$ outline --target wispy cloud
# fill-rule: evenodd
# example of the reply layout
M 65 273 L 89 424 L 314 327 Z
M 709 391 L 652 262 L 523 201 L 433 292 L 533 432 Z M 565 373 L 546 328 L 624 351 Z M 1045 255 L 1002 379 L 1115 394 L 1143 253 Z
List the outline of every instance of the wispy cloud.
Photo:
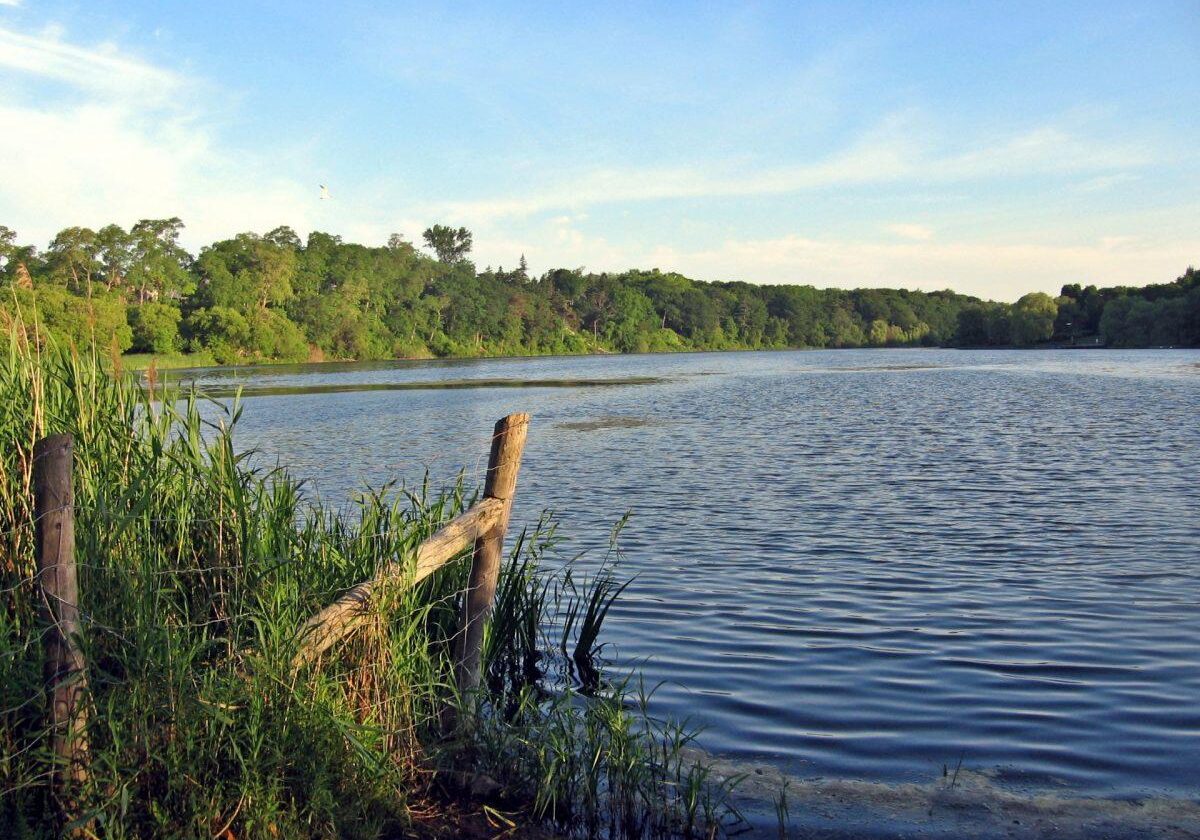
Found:
M 1146 151 L 1134 147 L 1089 140 L 1064 128 L 1049 126 L 1038 127 L 958 152 L 944 152 L 916 139 L 931 133 L 905 114 L 885 121 L 844 150 L 817 161 L 791 165 L 720 172 L 709 167 L 607 168 L 578 173 L 558 183 L 548 184 L 517 197 L 443 202 L 430 207 L 430 212 L 481 222 L 598 205 L 676 199 L 768 196 L 833 188 L 895 183 L 947 184 L 1053 175 L 1091 174 L 1108 178 L 1110 170 L 1136 168 L 1152 161 Z
M 892 223 L 884 226 L 884 230 L 897 236 L 905 239 L 921 241 L 927 241 L 933 238 L 934 234 L 933 230 L 927 226 L 919 224 L 909 223 Z
M 1103 192 L 1118 186 L 1138 181 L 1138 176 L 1127 172 L 1119 172 L 1108 175 L 1103 175 L 1091 178 L 1078 185 L 1077 189 L 1084 192 Z
M 178 90 L 182 81 L 177 74 L 121 52 L 116 45 L 109 43 L 96 46 L 82 46 L 64 41 L 59 31 L 51 29 L 39 35 L 28 35 L 0 27 L 0 68 L 63 83 L 75 88 L 111 97 L 137 99 L 160 104 Z

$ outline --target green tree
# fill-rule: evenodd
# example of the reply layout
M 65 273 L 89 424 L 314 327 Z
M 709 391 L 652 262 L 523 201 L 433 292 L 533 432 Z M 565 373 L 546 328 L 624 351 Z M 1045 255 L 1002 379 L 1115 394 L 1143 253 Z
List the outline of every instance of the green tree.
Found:
M 164 353 L 176 352 L 182 347 L 179 328 L 182 316 L 179 309 L 171 305 L 152 301 L 148 301 L 128 309 L 129 324 L 132 332 L 132 350 L 139 352 Z
M 652 303 L 646 295 L 634 288 L 620 287 L 613 293 L 612 314 L 605 326 L 605 337 L 620 352 L 645 352 L 651 349 L 658 329 L 657 319 Z
M 0 278 L 5 279 L 5 285 L 10 285 L 12 281 L 11 270 L 16 267 L 14 257 L 17 253 L 18 247 L 16 243 L 17 235 L 15 231 L 5 225 L 0 225 Z
M 448 264 L 455 264 L 464 261 L 472 249 L 473 239 L 471 232 L 464 227 L 456 229 L 439 224 L 435 224 L 423 232 L 423 237 L 428 248 L 434 251 L 439 261 Z
M 273 245 L 293 250 L 293 251 L 300 250 L 304 245 L 297 234 L 291 227 L 284 225 L 273 229 L 263 236 L 263 240 Z
M 230 240 L 221 241 L 205 248 L 195 263 L 201 278 L 199 298 L 204 305 L 229 307 L 246 314 L 253 308 L 264 309 L 271 305 L 282 305 L 294 297 L 292 284 L 297 268 L 297 256 L 293 248 L 258 236 L 252 233 L 243 233 Z
M 306 361 L 309 356 L 309 347 L 303 331 L 281 312 L 264 308 L 256 311 L 248 319 L 249 333 L 248 349 L 258 358 L 292 362 Z
M 191 350 L 208 350 L 219 364 L 237 364 L 251 355 L 248 349 L 251 345 L 252 337 L 250 324 L 241 313 L 227 307 L 216 306 L 197 310 L 188 317 L 185 324 Z
M 184 226 L 178 217 L 167 219 L 144 219 L 135 224 L 130 232 L 131 247 L 131 260 L 127 278 L 136 292 L 138 303 L 153 299 L 168 298 L 177 299 L 191 293 L 195 288 L 194 278 L 189 269 L 191 258 L 178 242 L 180 232 Z
M 1027 346 L 1047 341 L 1053 336 L 1058 307 L 1054 299 L 1042 292 L 1034 292 L 1022 296 L 1013 307 L 1011 314 L 1011 334 L 1013 343 L 1023 346 Z
M 868 338 L 869 343 L 874 346 L 883 346 L 888 343 L 889 333 L 889 326 L 886 320 L 877 318 L 871 322 Z
M 0 225 L 0 268 L 2 268 L 8 257 L 14 249 L 17 236 L 16 232 L 7 226 Z
M 953 339 L 957 345 L 966 347 L 981 346 L 989 343 L 987 323 L 987 308 L 979 303 L 961 309 L 958 314 L 956 331 Z
M 8 227 L 0 226 L 0 275 L 1 285 L 27 289 L 33 286 L 31 274 L 40 268 L 40 262 L 35 245 L 18 245 L 16 233 Z
M 247 233 L 206 246 L 194 261 L 179 243 L 180 219 L 142 220 L 128 232 L 116 225 L 61 230 L 44 254 L 0 226 L 0 283 L 27 295 L 0 303 L 10 314 L 19 299 L 33 305 L 51 333 L 79 343 L 116 339 L 118 345 L 161 351 L 180 347 L 211 350 L 220 360 L 335 358 L 694 349 L 1026 344 L 1102 333 L 1113 346 L 1200 345 L 1200 277 L 1192 268 L 1172 283 L 1102 289 L 1068 283 L 1057 300 L 1035 292 L 1012 305 L 983 301 L 946 290 L 927 293 L 900 289 L 820 289 L 810 286 L 764 286 L 741 282 L 705 283 L 659 269 L 606 273 L 560 268 L 532 278 L 522 254 L 515 270 L 477 270 L 469 260 L 471 233 L 463 228 L 432 225 L 423 236 L 437 260 L 394 233 L 384 247 L 369 247 L 314 230 L 304 243 L 292 228 L 281 226 L 262 236 Z
M 107 290 L 112 291 L 124 285 L 134 262 L 133 237 L 118 225 L 110 224 L 100 229 L 96 234 L 97 256 L 100 263 L 103 280 Z
M 82 227 L 70 227 L 59 232 L 52 241 L 47 251 L 46 262 L 51 281 L 67 286 L 74 292 L 90 293 L 93 279 L 101 274 L 103 267 L 100 257 L 101 246 L 95 231 Z
M 1011 313 L 1011 307 L 1004 304 L 994 304 L 987 307 L 986 330 L 989 344 L 1000 346 L 1012 344 Z

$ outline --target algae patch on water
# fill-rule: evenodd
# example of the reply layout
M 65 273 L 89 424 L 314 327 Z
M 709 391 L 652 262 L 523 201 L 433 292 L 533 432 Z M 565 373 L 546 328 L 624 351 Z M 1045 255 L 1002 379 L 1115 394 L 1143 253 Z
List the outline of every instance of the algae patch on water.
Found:
M 803 368 L 799 372 L 808 373 L 895 373 L 944 369 L 946 365 L 927 363 L 915 363 L 911 364 L 887 364 L 830 366 Z
M 611 429 L 619 429 L 638 428 L 651 425 L 655 422 L 647 418 L 628 416 L 603 416 L 585 420 L 567 421 L 556 424 L 557 428 L 572 431 L 595 431 Z
M 198 384 L 197 388 L 212 398 L 271 396 L 280 396 L 388 391 L 441 390 L 499 388 L 529 389 L 534 388 L 583 388 L 657 384 L 665 380 L 658 377 L 637 376 L 605 379 L 585 378 L 518 379 L 506 378 L 481 378 L 445 380 L 411 380 L 399 382 L 371 383 L 324 383 L 307 385 L 235 384 Z
M 758 766 L 725 760 L 697 752 L 718 782 L 731 778 L 739 779 L 732 796 L 736 807 L 747 823 L 743 836 L 748 838 L 773 837 L 785 834 L 825 840 L 892 840 L 903 837 L 954 840 L 969 837 L 984 840 L 1038 840 L 1045 837 L 1080 840 L 1102 837 L 1112 840 L 1141 840 L 1149 837 L 1178 840 L 1200 836 L 1200 803 L 1186 799 L 1150 796 L 1134 800 L 1073 796 L 1069 790 L 1038 788 L 1015 790 L 1002 782 L 1013 773 L 1005 770 L 979 771 L 948 769 L 943 776 L 925 782 L 888 783 L 859 780 L 791 777 L 771 766 Z M 778 829 L 781 816 L 786 830 Z

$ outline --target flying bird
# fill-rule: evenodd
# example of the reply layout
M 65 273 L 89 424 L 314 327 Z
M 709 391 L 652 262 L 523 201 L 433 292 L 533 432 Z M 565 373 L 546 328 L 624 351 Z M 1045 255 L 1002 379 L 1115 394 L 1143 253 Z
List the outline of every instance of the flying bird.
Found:
M 320 189 L 320 200 L 325 200 L 330 198 L 330 195 L 328 189 L 325 185 L 319 185 Z

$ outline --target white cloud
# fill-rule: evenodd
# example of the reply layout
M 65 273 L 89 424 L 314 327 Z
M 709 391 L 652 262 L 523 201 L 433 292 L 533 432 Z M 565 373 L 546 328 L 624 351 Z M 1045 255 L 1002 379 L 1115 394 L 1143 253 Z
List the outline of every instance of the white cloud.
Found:
M 770 239 L 728 240 L 713 248 L 692 251 L 661 248 L 649 255 L 650 263 L 705 279 L 735 279 L 772 283 L 797 283 L 848 288 L 879 286 L 932 290 L 948 288 L 993 299 L 1011 300 L 1032 289 L 1056 294 L 1063 284 L 1075 282 L 1105 285 L 1170 282 L 1200 253 L 1200 236 L 1191 241 L 1143 243 L 1130 237 L 1105 238 L 1095 242 L 1054 245 L 980 241 L 890 243 L 858 240 L 813 239 L 796 235 Z
M 189 241 L 207 241 L 249 228 L 259 230 L 287 221 L 303 230 L 308 220 L 297 210 L 313 202 L 297 185 L 256 172 L 254 165 L 215 152 L 203 132 L 186 119 L 154 120 L 116 105 L 91 104 L 60 110 L 44 110 L 0 104 L 0 124 L 10 127 L 0 134 L 0 214 L 22 225 L 21 237 L 46 239 L 65 224 L 101 225 L 115 220 L 127 225 L 140 218 L 183 215 L 189 230 Z
M 535 272 L 562 266 L 584 266 L 595 272 L 657 267 L 707 281 L 737 280 L 769 284 L 797 284 L 844 288 L 881 287 L 933 290 L 949 289 L 990 299 L 1011 301 L 1032 290 L 1057 294 L 1063 284 L 1132 285 L 1172 281 L 1200 254 L 1200 237 L 1155 239 L 1127 236 L 1108 236 L 1090 240 L 1042 243 L 1019 239 L 1004 241 L 977 239 L 949 241 L 921 240 L 896 241 L 790 235 L 771 238 L 728 238 L 709 247 L 687 248 L 668 245 L 636 249 L 548 220 L 529 229 L 521 239 L 476 234 L 478 264 L 511 264 L 524 252 Z
M 1135 246 L 1139 241 L 1139 237 L 1124 235 L 1102 237 L 1099 241 L 1099 244 L 1102 249 L 1109 251 Z
M 0 6 L 17 7 L 21 5 L 21 0 L 0 0 Z
M 316 189 L 272 174 L 285 150 L 277 150 L 269 160 L 223 148 L 206 127 L 205 114 L 191 83 L 180 75 L 122 52 L 111 44 L 88 48 L 67 42 L 60 31 L 29 37 L 0 28 L 0 76 L 21 79 L 28 94 L 18 97 L 16 85 L 0 85 L 0 195 L 0 217 L 26 240 L 45 241 L 69 223 L 97 226 L 115 221 L 128 226 L 140 218 L 182 216 L 187 226 L 186 241 L 194 247 L 241 230 L 264 230 L 286 222 L 303 232 L 330 212 L 317 206 Z M 46 81 L 65 85 L 66 93 L 45 88 Z
M 932 229 L 924 225 L 912 223 L 892 223 L 884 226 L 884 230 L 904 239 L 923 241 L 927 241 L 933 239 L 934 233 Z
M 933 170 L 941 178 L 962 178 L 1029 175 L 1036 174 L 1068 174 L 1118 169 L 1142 165 L 1152 160 L 1147 152 L 1132 147 L 1089 141 L 1057 126 L 1043 126 L 1019 134 L 997 144 L 964 153 L 935 163 Z

